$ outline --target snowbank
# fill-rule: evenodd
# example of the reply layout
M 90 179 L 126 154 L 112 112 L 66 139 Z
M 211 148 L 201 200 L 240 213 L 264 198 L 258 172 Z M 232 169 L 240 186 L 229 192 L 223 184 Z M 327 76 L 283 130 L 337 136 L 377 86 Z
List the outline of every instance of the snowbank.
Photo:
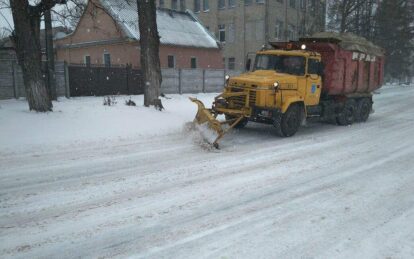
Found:
M 113 106 L 103 106 L 103 97 L 81 97 L 68 99 L 62 98 L 53 103 L 55 112 L 43 113 L 29 112 L 25 99 L 0 101 L 0 152 L 17 152 L 29 149 L 37 149 L 54 148 L 64 145 L 75 145 L 87 142 L 107 141 L 151 136 L 181 131 L 185 123 L 194 119 L 197 108 L 188 98 L 188 96 L 195 96 L 210 106 L 216 94 L 200 94 L 196 95 L 170 95 L 162 100 L 165 110 L 160 112 L 152 108 L 143 107 L 143 96 L 116 96 L 117 105 Z M 125 101 L 131 98 L 138 106 L 126 106 Z

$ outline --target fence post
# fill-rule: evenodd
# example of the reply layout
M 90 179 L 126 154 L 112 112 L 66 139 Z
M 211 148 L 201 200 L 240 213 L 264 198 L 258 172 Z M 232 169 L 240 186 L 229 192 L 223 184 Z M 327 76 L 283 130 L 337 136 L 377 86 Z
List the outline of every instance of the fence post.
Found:
M 202 92 L 205 93 L 206 93 L 205 84 L 205 79 L 206 81 L 205 74 L 206 70 L 204 68 L 202 71 Z
M 12 79 L 14 95 L 15 99 L 18 99 L 19 97 L 18 89 L 17 87 L 17 83 L 16 81 L 17 75 L 15 67 L 15 63 L 14 61 L 10 62 L 12 63 Z
M 178 69 L 178 85 L 179 93 L 181 96 L 182 92 L 182 70 L 180 69 Z
M 70 91 L 69 78 L 69 74 L 68 65 L 66 61 L 64 63 L 64 72 L 65 88 L 65 96 L 66 98 L 70 98 Z

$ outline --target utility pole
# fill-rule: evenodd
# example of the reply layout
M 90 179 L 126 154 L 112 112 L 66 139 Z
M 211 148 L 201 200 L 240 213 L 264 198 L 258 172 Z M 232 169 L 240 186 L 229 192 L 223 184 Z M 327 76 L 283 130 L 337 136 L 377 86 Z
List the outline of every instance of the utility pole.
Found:
M 48 76 L 47 80 L 49 93 L 51 99 L 53 100 L 57 100 L 56 86 L 55 73 L 54 50 L 53 47 L 53 37 L 52 24 L 51 13 L 50 9 L 45 11 L 44 15 L 45 29 L 46 50 L 47 66 L 47 74 Z

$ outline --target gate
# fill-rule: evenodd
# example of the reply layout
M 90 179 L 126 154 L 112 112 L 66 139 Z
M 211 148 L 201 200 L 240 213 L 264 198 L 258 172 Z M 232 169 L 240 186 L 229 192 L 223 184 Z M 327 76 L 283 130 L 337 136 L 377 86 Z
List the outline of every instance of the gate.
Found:
M 134 69 L 130 66 L 122 67 L 104 67 L 94 66 L 88 67 L 81 65 L 71 64 L 68 68 L 69 74 L 70 96 L 93 96 L 116 95 L 120 94 L 125 95 L 130 95 L 143 94 L 144 90 L 143 87 L 141 70 Z

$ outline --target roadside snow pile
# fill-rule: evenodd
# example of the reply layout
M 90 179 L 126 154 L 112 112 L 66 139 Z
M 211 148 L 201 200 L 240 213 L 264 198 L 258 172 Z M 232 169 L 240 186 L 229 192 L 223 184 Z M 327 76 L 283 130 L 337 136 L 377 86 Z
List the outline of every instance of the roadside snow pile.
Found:
M 410 83 L 401 84 L 397 83 L 387 83 L 380 88 L 382 89 L 394 88 L 409 87 L 414 87 L 414 82 Z
M 83 97 L 67 99 L 62 97 L 54 104 L 54 112 L 42 114 L 28 111 L 26 100 L 0 100 L 0 152 L 17 152 L 30 149 L 41 149 L 99 141 L 109 141 L 158 135 L 182 131 L 184 124 L 194 119 L 198 107 L 188 100 L 189 95 L 171 95 L 167 98 L 162 99 L 165 110 L 160 112 L 152 108 L 143 107 L 143 96 L 116 96 L 117 104 L 113 106 L 103 106 L 103 97 Z M 212 102 L 216 94 L 198 94 L 190 96 L 195 96 L 209 106 Z M 136 107 L 124 105 L 130 99 L 138 105 Z

